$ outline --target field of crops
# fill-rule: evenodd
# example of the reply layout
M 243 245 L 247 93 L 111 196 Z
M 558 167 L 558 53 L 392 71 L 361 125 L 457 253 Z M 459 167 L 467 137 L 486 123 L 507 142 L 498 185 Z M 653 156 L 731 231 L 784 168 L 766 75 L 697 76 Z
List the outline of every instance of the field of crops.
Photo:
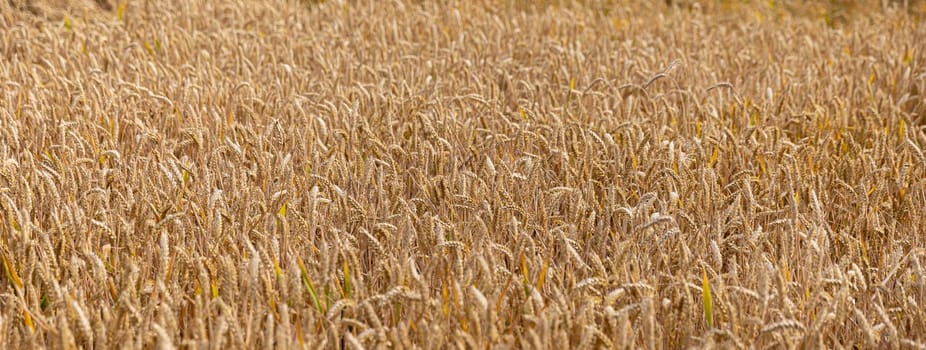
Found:
M 867 348 L 924 349 L 926 338 L 926 6 L 923 1 L 579 1 L 206 1 L 6 0 L 0 8 L 0 348 L 120 349 L 329 348 L 623 348 Z

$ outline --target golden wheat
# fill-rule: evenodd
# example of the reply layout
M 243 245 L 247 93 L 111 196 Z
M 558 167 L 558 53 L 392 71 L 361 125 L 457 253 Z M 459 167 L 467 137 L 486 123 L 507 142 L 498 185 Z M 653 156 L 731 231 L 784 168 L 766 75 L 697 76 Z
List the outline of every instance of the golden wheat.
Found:
M 922 267 L 926 221 L 926 45 L 926 2 L 559 1 L 201 1 L 11 0 L 0 4 L 0 348 L 519 348 L 924 348 L 926 276 Z

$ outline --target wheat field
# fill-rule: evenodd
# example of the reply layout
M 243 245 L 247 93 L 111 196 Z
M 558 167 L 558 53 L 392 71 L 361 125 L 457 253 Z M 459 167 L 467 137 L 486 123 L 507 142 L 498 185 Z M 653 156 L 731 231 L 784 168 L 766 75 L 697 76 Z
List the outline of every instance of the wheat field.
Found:
M 926 349 L 926 71 L 926 5 L 918 1 L 687 1 L 205 1 L 8 1 L 0 2 L 0 348 L 102 349 L 401 348 L 445 349 L 570 348 Z

